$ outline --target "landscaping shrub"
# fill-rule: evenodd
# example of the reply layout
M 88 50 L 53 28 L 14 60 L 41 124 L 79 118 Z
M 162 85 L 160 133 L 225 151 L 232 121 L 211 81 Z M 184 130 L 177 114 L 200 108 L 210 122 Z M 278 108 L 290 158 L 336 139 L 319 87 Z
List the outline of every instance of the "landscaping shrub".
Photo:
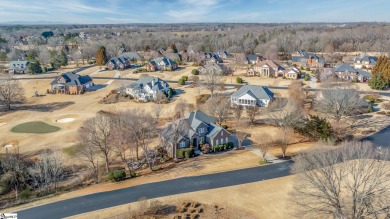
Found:
M 20 194 L 20 199 L 22 200 L 26 200 L 30 198 L 32 193 L 29 189 L 24 189 Z
M 302 66 L 301 65 L 300 70 L 304 70 L 304 67 Z
M 133 178 L 137 176 L 137 173 L 135 172 L 131 172 L 130 175 L 131 178 Z
M 185 80 L 182 78 L 178 80 L 178 84 L 181 85 L 185 85 Z
M 369 104 L 368 107 L 367 112 L 368 110 L 368 113 L 374 112 L 374 110 L 372 104 Z
M 310 71 L 310 68 L 308 67 L 307 66 L 306 71 Z
M 310 77 L 311 76 L 307 73 L 306 72 L 304 80 L 307 81 L 309 81 Z
M 180 158 L 189 158 L 194 156 L 194 149 L 192 148 L 186 148 L 182 149 L 177 149 L 177 157 Z
M 114 180 L 118 182 L 119 181 L 121 181 L 125 179 L 126 177 L 126 172 L 123 170 L 116 170 L 113 172 L 113 176 Z
M 228 143 L 228 148 L 230 149 L 234 148 L 234 146 L 232 142 L 228 142 L 227 145 Z
M 48 70 L 49 69 L 45 66 L 44 68 L 43 66 L 43 72 L 47 72 Z
M 222 128 L 227 129 L 229 127 L 226 125 L 222 125 Z
M 373 95 L 367 95 L 362 98 L 372 103 L 381 103 L 382 101 L 383 100 L 379 99 L 379 95 L 375 94 L 371 94 Z
M 212 149 L 213 154 L 214 153 L 219 151 L 219 147 L 217 146 L 213 146 Z
M 237 77 L 236 80 L 236 82 L 240 84 L 244 82 L 242 78 L 241 77 Z
M 184 81 L 188 81 L 188 76 L 182 76 L 182 78 Z
M 265 160 L 261 159 L 259 162 L 259 165 L 263 165 L 269 163 Z
M 190 72 L 194 75 L 198 75 L 199 73 L 200 72 L 196 69 L 194 69 Z
M 219 146 L 219 151 L 224 151 L 224 145 L 219 145 L 218 148 Z
M 353 78 L 352 82 L 355 83 L 359 82 L 358 81 L 357 78 Z
M 105 180 L 108 181 L 113 181 L 114 180 L 114 176 L 113 172 L 108 172 L 105 177 Z

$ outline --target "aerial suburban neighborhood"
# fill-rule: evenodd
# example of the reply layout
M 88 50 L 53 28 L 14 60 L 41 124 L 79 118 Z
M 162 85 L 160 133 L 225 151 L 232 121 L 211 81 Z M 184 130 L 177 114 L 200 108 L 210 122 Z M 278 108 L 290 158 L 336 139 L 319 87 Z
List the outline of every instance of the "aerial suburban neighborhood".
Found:
M 390 218 L 390 18 L 388 14 L 389 2 L 382 1 L 376 5 L 358 0 L 354 2 L 327 1 L 269 1 L 217 0 L 203 1 L 183 0 L 139 2 L 78 0 L 69 2 L 4 0 L 0 12 L 0 218 L 80 218 L 173 219 L 326 218 L 347 219 Z

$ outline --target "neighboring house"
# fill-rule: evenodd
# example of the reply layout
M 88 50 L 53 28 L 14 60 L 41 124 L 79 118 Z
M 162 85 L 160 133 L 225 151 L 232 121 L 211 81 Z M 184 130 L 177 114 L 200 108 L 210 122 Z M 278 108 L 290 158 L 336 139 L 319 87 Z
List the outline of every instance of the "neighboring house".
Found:
M 215 53 L 223 59 L 235 58 L 233 57 L 235 56 L 227 51 L 223 50 L 222 50 L 220 50 Z
M 253 76 L 257 75 L 265 77 L 276 77 L 283 76 L 284 74 L 285 69 L 281 66 L 278 64 L 274 62 L 269 60 L 265 60 L 258 63 L 252 68 L 248 70 L 248 75 Z
M 205 63 L 223 63 L 223 61 L 220 56 L 214 53 L 210 52 L 205 52 L 204 55 Z
M 80 94 L 84 92 L 87 88 L 91 87 L 94 85 L 93 81 L 91 77 L 87 75 L 83 76 L 73 72 L 68 72 L 62 74 L 55 79 L 51 82 L 51 89 L 52 93 L 76 94 Z
M 164 56 L 165 58 L 173 60 L 176 62 L 181 62 L 182 60 L 182 55 L 178 53 L 165 53 Z
M 207 73 L 205 72 L 215 71 L 221 73 L 219 74 L 223 74 L 224 70 L 224 68 L 222 64 L 212 63 L 206 63 L 205 65 L 199 68 L 199 72 L 202 74 Z
M 297 52 L 292 54 L 292 64 L 298 66 L 298 67 L 302 66 L 313 67 L 324 67 L 325 65 L 325 61 L 324 57 L 317 56 L 316 54 L 312 53 L 305 52 L 304 50 L 301 50 Z
M 291 69 L 286 71 L 284 75 L 285 78 L 288 79 L 294 79 L 294 80 L 298 79 L 299 71 L 298 69 L 294 68 Z
M 138 53 L 132 52 L 125 52 L 121 54 L 121 56 L 126 58 L 130 60 L 130 61 L 134 63 L 135 62 L 140 62 L 144 60 L 143 57 L 141 57 Z
M 174 61 L 170 59 L 168 59 L 164 57 L 158 57 L 149 62 L 146 66 L 147 71 L 151 71 L 150 72 L 163 70 L 172 71 L 177 69 L 178 68 L 178 64 Z
M 131 64 L 129 59 L 123 56 L 119 56 L 121 57 L 116 57 L 112 58 L 108 61 L 106 65 L 108 69 L 112 70 L 117 69 L 119 70 L 123 70 L 127 68 L 131 67 Z
M 358 57 L 357 56 L 354 60 L 354 67 L 357 68 L 365 68 L 370 69 L 374 67 L 375 66 L 378 59 L 378 57 L 365 55 L 364 56 Z
M 14 74 L 24 74 L 29 73 L 28 66 L 30 62 L 28 61 L 11 61 L 8 67 L 8 72 Z
M 174 144 L 177 148 L 188 148 L 193 147 L 195 151 L 200 150 L 200 144 L 208 144 L 212 147 L 213 146 L 217 146 L 223 144 L 229 143 L 229 142 L 233 143 L 237 142 L 236 137 L 220 126 L 216 125 L 214 119 L 210 117 L 200 110 L 189 113 L 185 117 L 174 122 L 174 124 L 169 124 L 167 128 L 163 132 L 162 137 L 167 139 L 170 144 Z M 182 131 L 176 142 L 172 142 L 174 137 L 173 126 L 179 124 L 179 123 L 184 124 L 185 130 Z
M 152 77 L 143 77 L 128 86 L 125 91 L 126 93 L 132 96 L 136 99 L 141 100 L 146 102 L 147 101 L 154 99 L 158 93 L 168 93 L 169 88 L 170 88 L 169 84 L 165 81 L 160 79 L 161 78 L 154 77 L 150 76 Z
M 267 87 L 263 86 L 251 85 L 244 85 L 231 95 L 231 102 L 232 108 L 234 105 L 247 106 L 263 106 L 267 107 L 270 101 L 274 100 L 274 93 L 270 91 Z
M 250 64 L 254 65 L 259 63 L 260 62 L 264 60 L 264 58 L 258 55 L 254 54 L 250 54 L 246 56 L 247 63 Z
M 367 72 L 360 69 L 356 69 L 347 64 L 343 63 L 335 67 L 332 71 L 335 76 L 343 80 L 354 80 L 355 78 L 360 82 L 364 82 L 368 81 L 371 77 L 371 74 Z

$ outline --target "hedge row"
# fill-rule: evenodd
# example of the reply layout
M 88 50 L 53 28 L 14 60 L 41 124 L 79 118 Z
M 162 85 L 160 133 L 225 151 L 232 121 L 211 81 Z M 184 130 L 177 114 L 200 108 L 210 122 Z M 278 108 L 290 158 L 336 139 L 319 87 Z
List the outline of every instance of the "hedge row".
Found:
M 232 142 L 228 142 L 227 144 L 222 144 L 217 146 L 213 146 L 211 149 L 211 150 L 213 153 L 222 151 L 226 151 L 232 149 L 234 148 L 232 147 L 234 147 Z
M 189 158 L 194 156 L 194 149 L 190 148 L 186 148 L 182 149 L 177 149 L 177 157 L 180 158 Z

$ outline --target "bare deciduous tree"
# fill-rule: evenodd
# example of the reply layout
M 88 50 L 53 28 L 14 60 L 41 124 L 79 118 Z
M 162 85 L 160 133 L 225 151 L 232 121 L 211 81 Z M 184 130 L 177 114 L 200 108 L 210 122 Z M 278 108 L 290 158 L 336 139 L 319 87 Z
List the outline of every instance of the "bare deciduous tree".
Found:
M 230 112 L 230 101 L 228 97 L 222 96 L 216 96 L 209 98 L 204 105 L 205 111 L 215 119 L 219 125 L 220 125 L 228 119 Z
M 34 163 L 34 165 L 29 168 L 30 175 L 33 182 L 32 186 L 44 189 L 46 194 L 50 194 L 53 186 L 54 191 L 57 191 L 58 182 L 63 179 L 65 173 L 64 168 L 62 153 L 58 152 L 59 151 L 53 152 L 49 152 L 45 150 L 42 155 L 40 160 Z
M 104 113 L 99 113 L 96 117 L 89 119 L 85 121 L 80 129 L 78 138 L 81 144 L 84 145 L 94 146 L 102 155 L 104 159 L 106 172 L 109 172 L 110 157 L 113 145 L 112 144 L 113 131 L 113 127 L 111 115 Z
M 223 72 L 213 68 L 205 71 L 203 71 L 201 75 L 203 80 L 202 84 L 205 88 L 209 90 L 211 94 L 211 97 L 213 97 L 214 91 L 218 89 L 224 82 L 225 81 L 224 79 Z
M 246 109 L 245 107 L 246 113 L 249 119 L 251 124 L 254 124 L 255 122 L 256 116 L 259 115 L 260 111 L 260 108 L 259 107 L 255 105 L 256 106 L 247 106 Z
M 293 201 L 297 204 L 300 217 L 349 218 L 357 219 L 360 218 L 384 218 L 390 216 L 390 164 L 387 160 L 389 157 L 389 150 L 379 150 L 367 142 L 352 142 L 345 144 L 341 147 L 333 150 L 323 149 L 303 153 L 294 158 L 293 172 L 298 174 L 295 178 L 295 185 L 291 196 Z
M 334 88 L 332 89 L 321 90 L 321 97 L 315 102 L 315 106 L 317 110 L 327 115 L 332 118 L 338 122 L 343 118 L 349 116 L 353 115 L 361 111 L 363 107 L 367 107 L 367 102 L 360 98 L 359 92 L 357 90 L 353 89 Z
M 291 144 L 291 139 L 293 132 L 290 128 L 286 127 L 284 127 L 279 129 L 275 137 L 275 143 L 280 146 L 280 148 L 282 152 L 282 157 L 285 158 L 287 153 L 287 149 L 288 149 L 290 142 Z
M 189 105 L 187 101 L 184 99 L 179 99 L 175 106 L 175 112 L 178 117 L 184 117 L 185 114 L 188 109 Z
M 19 81 L 20 80 L 14 80 L 12 76 L 11 75 L 7 75 L 5 76 L 1 76 L 0 79 L 0 103 L 5 105 L 8 110 L 11 110 L 11 104 L 15 102 L 20 102 L 24 101 L 25 97 L 24 96 L 24 90 Z
M 253 139 L 255 141 L 252 141 L 252 146 L 260 151 L 262 155 L 262 160 L 266 161 L 266 155 L 270 149 L 274 146 L 274 142 L 272 136 L 266 133 L 259 133 L 261 134 L 256 134 Z
M 92 175 L 93 173 L 95 183 L 99 183 L 99 178 L 98 180 L 99 175 L 98 168 L 99 170 L 98 161 L 98 153 L 95 146 L 90 144 L 81 144 L 77 155 L 82 159 L 85 159 L 90 165 L 92 169 Z
M 232 108 L 231 108 L 234 115 L 238 123 L 240 120 L 242 115 L 243 109 L 244 108 L 240 105 L 234 104 Z

